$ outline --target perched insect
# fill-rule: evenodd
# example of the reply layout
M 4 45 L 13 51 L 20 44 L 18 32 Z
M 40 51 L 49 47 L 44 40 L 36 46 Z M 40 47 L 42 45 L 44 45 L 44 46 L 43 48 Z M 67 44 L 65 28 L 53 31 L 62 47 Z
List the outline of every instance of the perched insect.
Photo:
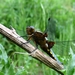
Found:
M 52 53 L 50 49 L 54 46 L 55 42 L 47 40 L 46 37 L 47 39 L 47 33 L 43 33 L 39 31 L 35 31 L 34 27 L 32 26 L 30 26 L 26 28 L 26 31 L 29 36 L 28 40 L 30 40 L 32 38 L 36 45 L 37 48 L 38 46 L 39 45 L 41 49 L 45 51 L 49 56 L 56 60 Z

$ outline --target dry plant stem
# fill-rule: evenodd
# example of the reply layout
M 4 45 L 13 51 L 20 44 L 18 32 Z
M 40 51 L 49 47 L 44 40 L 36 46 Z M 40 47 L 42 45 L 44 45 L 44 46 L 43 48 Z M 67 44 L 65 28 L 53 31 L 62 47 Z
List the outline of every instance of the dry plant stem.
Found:
M 49 67 L 55 70 L 59 73 L 63 75 L 63 73 L 59 70 L 63 70 L 64 68 L 64 66 L 56 61 L 50 57 L 44 54 L 39 50 L 38 49 L 36 50 L 34 49 L 36 48 L 29 43 L 28 43 L 25 42 L 27 42 L 26 40 L 19 36 L 16 32 L 14 28 L 10 29 L 9 29 L 3 25 L 1 23 L 0 25 L 0 34 L 1 34 L 8 38 L 13 42 L 25 50 L 29 53 L 30 53 L 31 56 L 37 59 L 48 66 Z M 26 43 L 25 45 L 22 43 Z M 33 51 L 34 50 L 36 51 Z

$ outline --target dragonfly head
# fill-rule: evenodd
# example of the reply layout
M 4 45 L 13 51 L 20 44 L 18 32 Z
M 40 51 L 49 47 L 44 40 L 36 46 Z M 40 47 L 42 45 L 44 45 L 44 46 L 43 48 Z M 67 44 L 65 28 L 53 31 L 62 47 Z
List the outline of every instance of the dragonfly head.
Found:
M 35 31 L 34 27 L 32 26 L 30 26 L 26 28 L 26 31 L 28 35 L 32 35 Z

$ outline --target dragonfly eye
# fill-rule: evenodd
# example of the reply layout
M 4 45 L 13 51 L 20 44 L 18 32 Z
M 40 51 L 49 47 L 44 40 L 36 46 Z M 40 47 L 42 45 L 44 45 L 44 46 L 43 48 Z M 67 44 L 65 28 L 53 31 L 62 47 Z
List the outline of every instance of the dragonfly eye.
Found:
M 26 28 L 26 31 L 28 35 L 32 35 L 35 31 L 34 27 L 32 26 L 30 26 Z

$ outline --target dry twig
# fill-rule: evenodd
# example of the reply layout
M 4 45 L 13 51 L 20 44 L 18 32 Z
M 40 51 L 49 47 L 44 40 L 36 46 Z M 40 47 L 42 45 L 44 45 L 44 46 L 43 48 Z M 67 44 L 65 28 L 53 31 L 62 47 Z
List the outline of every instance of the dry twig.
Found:
M 37 50 L 39 49 L 35 50 L 35 46 L 34 48 L 30 43 L 22 44 L 28 41 L 26 41 L 26 40 L 21 37 L 16 33 L 15 29 L 11 28 L 13 29 L 8 29 L 8 28 L 1 24 L 0 25 L 0 33 L 11 40 L 12 41 L 16 44 L 18 45 L 29 53 L 30 53 L 31 56 L 39 60 L 45 64 L 49 67 L 55 70 L 59 73 L 63 75 L 63 74 L 60 70 L 64 69 L 63 65 L 54 60 L 50 57 L 44 54 L 39 50 Z M 18 38 L 19 37 L 21 38 Z M 36 51 L 33 51 L 34 50 Z

